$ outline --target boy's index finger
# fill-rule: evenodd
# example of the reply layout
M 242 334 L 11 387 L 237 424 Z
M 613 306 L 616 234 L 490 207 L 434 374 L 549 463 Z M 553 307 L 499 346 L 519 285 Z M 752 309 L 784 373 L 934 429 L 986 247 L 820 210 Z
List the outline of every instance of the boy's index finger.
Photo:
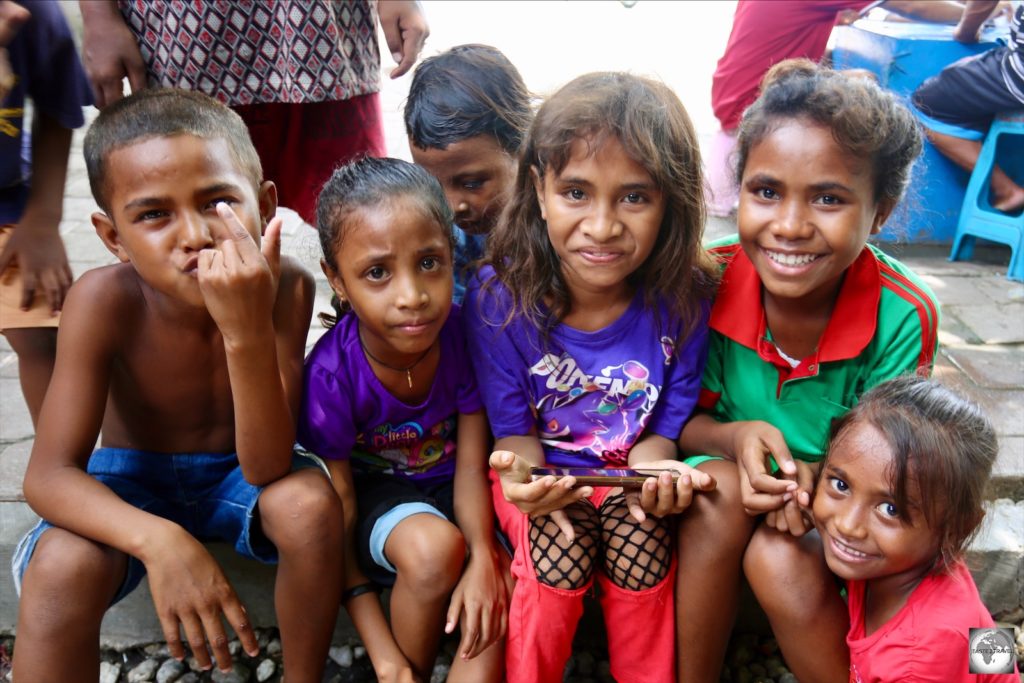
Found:
M 217 202 L 216 207 L 218 215 L 223 221 L 218 227 L 218 231 L 221 226 L 225 229 L 219 236 L 222 239 L 229 239 L 241 245 L 246 242 L 253 247 L 257 246 L 248 230 L 228 204 L 224 202 Z M 216 221 L 212 222 L 217 225 Z

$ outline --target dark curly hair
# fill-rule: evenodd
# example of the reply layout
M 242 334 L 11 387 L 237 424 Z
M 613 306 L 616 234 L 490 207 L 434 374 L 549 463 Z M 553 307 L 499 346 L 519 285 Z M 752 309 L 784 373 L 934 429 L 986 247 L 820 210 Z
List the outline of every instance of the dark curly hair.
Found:
M 743 113 L 737 136 L 737 179 L 741 181 L 750 149 L 785 122 L 794 119 L 804 119 L 829 128 L 837 144 L 855 156 L 870 160 L 874 180 L 875 202 L 887 198 L 895 204 L 901 199 L 909 183 L 912 165 L 922 150 L 922 137 L 919 124 L 909 109 L 871 79 L 820 66 L 807 59 L 793 59 L 778 63 L 769 70 L 762 81 L 760 97 Z

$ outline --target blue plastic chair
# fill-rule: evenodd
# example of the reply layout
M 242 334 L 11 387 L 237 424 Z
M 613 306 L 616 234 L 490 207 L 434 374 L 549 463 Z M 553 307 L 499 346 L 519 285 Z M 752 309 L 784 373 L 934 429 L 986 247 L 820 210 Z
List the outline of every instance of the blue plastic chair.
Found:
M 971 258 L 976 237 L 1008 245 L 1011 251 L 1007 277 L 1013 280 L 1024 281 L 1024 212 L 1009 214 L 993 209 L 989 201 L 989 185 L 991 173 L 996 162 L 996 154 L 1001 136 L 1020 136 L 1020 142 L 1024 142 L 1024 111 L 998 115 L 987 134 L 967 187 L 949 260 L 954 261 Z

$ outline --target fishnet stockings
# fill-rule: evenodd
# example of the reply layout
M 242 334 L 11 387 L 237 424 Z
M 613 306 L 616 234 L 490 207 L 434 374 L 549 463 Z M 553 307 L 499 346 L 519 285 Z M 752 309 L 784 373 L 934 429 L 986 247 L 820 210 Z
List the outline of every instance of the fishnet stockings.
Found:
M 538 579 L 543 584 L 562 589 L 578 589 L 586 585 L 590 579 L 597 556 L 600 533 L 597 511 L 590 503 L 578 502 L 564 508 L 571 521 L 576 533 L 575 541 L 568 543 L 548 514 L 531 520 L 530 535 L 531 556 Z
M 603 554 L 604 570 L 614 584 L 627 590 L 638 591 L 656 586 L 668 575 L 671 556 L 670 528 L 668 520 L 649 517 L 642 525 L 630 516 L 623 494 L 607 498 L 598 511 L 590 503 L 581 501 L 565 508 L 576 532 L 575 541 L 568 543 L 548 515 L 531 519 L 530 536 L 531 555 L 538 580 L 546 585 L 562 589 L 578 589 L 586 585 L 590 579 L 599 553 Z
M 670 526 L 667 518 L 659 519 L 649 515 L 643 524 L 638 522 L 630 515 L 622 493 L 605 499 L 599 511 L 602 525 L 602 544 L 604 548 L 604 571 L 615 585 L 627 590 L 636 591 L 654 587 L 668 575 L 671 557 Z

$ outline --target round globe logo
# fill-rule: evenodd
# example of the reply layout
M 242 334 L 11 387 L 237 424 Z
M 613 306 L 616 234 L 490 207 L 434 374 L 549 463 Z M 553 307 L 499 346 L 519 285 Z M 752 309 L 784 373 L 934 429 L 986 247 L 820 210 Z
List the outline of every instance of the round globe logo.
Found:
M 990 628 L 971 628 L 969 638 L 970 655 L 969 653 L 970 673 L 994 674 L 1003 673 L 1012 673 L 1014 656 L 1014 640 L 1010 629 Z

